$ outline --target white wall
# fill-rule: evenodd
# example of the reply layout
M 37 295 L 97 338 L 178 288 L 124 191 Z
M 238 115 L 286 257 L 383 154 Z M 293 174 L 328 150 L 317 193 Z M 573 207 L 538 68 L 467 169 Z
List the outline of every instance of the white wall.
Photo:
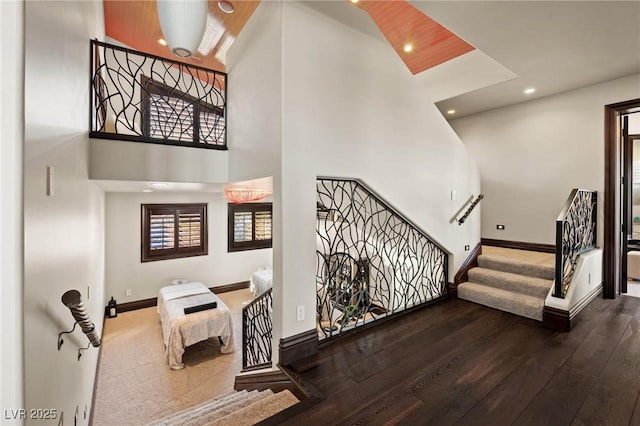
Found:
M 219 150 L 188 148 L 176 146 L 111 140 L 92 139 L 90 143 L 89 172 L 90 179 L 101 180 L 113 180 L 179 182 L 216 183 L 227 182 L 228 172 L 228 152 Z
M 81 292 L 88 313 L 101 333 L 104 301 L 104 192 L 88 179 L 88 74 L 89 66 L 88 47 L 90 38 L 104 39 L 102 6 L 100 2 L 43 1 L 25 2 L 25 76 L 24 257 L 25 399 L 25 408 L 49 408 L 64 412 L 65 424 L 72 423 L 75 410 L 79 410 L 78 424 L 88 424 L 98 351 L 95 347 L 85 351 L 80 361 L 77 360 L 77 348 L 86 346 L 88 339 L 78 330 L 67 336 L 61 350 L 57 351 L 57 333 L 70 329 L 74 321 L 69 310 L 61 302 L 61 296 L 67 290 L 76 289 Z M 47 165 L 55 169 L 53 196 L 46 196 Z M 42 424 L 42 420 L 28 420 L 27 424 Z
M 262 1 L 258 6 L 227 54 L 228 86 L 228 119 L 229 181 L 240 181 L 269 176 L 273 176 L 273 221 L 272 225 L 273 245 L 273 362 L 278 363 L 278 348 L 279 338 L 290 334 L 283 335 L 281 314 L 283 297 L 282 280 L 282 263 L 283 229 L 281 188 L 282 118 L 282 2 Z
M 640 74 L 628 77 L 516 105 L 461 118 L 450 123 L 476 159 L 482 175 L 482 190 L 486 196 L 482 203 L 482 237 L 516 241 L 550 244 L 555 244 L 555 221 L 573 187 L 598 190 L 598 242 L 602 244 L 604 190 L 604 105 L 640 97 Z M 504 224 L 506 228 L 503 232 L 496 229 L 496 224 Z
M 475 245 L 479 240 L 478 210 L 464 226 L 450 221 L 466 199 L 480 191 L 478 170 L 471 156 L 426 94 L 423 87 L 410 73 L 388 45 L 372 39 L 302 5 L 292 2 L 284 4 L 283 33 L 283 204 L 284 240 L 283 249 L 285 294 L 283 320 L 293 333 L 313 326 L 313 317 L 302 323 L 295 322 L 295 306 L 303 303 L 310 314 L 315 306 L 315 180 L 318 175 L 361 178 L 390 203 L 425 230 L 452 254 L 450 279 L 466 256 L 464 244 Z M 457 200 L 450 201 L 450 190 L 457 190 Z
M 227 102 L 228 115 L 229 181 L 241 181 L 270 176 L 278 176 L 280 172 L 282 110 L 281 55 L 281 3 L 266 1 L 260 3 L 227 54 L 227 60 L 229 95 Z
M 0 334 L 2 338 L 0 353 L 0 408 L 7 410 L 24 408 L 24 388 L 23 384 L 24 364 L 22 314 L 23 316 L 23 247 L 22 243 L 23 229 L 22 176 L 24 129 L 23 119 L 24 59 L 24 3 L 16 1 L 2 1 L 0 5 L 0 179 L 0 252 L 0 298 L 2 305 L 0 312 Z M 21 420 L 8 419 L 3 414 L 3 424 L 23 424 Z
M 108 193 L 106 204 L 106 274 L 105 297 L 113 296 L 120 303 L 156 297 L 160 288 L 171 283 L 175 279 L 183 278 L 204 283 L 208 287 L 230 284 L 249 280 L 251 273 L 261 266 L 270 266 L 272 262 L 272 249 L 264 249 L 227 253 L 227 203 L 219 193 L 185 193 Z M 140 259 L 141 205 L 149 203 L 207 203 L 208 239 L 208 255 L 141 263 Z M 131 297 L 125 296 L 125 289 L 132 289 Z

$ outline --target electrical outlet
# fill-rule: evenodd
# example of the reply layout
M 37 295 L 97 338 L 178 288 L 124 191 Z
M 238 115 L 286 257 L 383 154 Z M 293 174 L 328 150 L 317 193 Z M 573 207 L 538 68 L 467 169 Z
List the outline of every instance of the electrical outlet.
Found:
M 456 190 L 451 190 L 451 199 L 452 201 L 456 200 Z
M 496 224 L 496 229 L 501 230 L 505 230 L 505 226 L 503 225 L 498 224 L 497 226 Z
M 470 250 L 470 246 L 469 245 L 465 245 L 464 248 L 465 251 L 469 251 Z
M 298 305 L 296 311 L 296 318 L 298 322 L 303 321 L 305 317 L 305 309 L 304 305 Z
M 91 299 L 90 298 L 90 283 L 87 287 L 87 300 Z
M 132 293 L 131 289 L 126 289 L 125 291 L 125 295 L 126 297 L 130 297 L 132 294 Z

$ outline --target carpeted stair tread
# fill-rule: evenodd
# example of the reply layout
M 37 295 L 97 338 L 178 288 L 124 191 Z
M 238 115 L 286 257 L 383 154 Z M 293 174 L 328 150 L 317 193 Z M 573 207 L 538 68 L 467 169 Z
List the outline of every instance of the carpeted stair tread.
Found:
M 267 398 L 273 394 L 272 390 L 268 389 L 261 392 L 254 391 L 250 392 L 242 398 L 229 404 L 225 404 L 212 411 L 197 413 L 197 415 L 193 415 L 186 421 L 180 423 L 180 426 L 207 426 L 228 415 L 243 409 L 260 400 Z
M 233 391 L 217 398 L 216 399 L 207 401 L 199 405 L 188 408 L 172 414 L 161 419 L 146 424 L 147 426 L 183 425 L 191 416 L 213 411 L 227 404 L 231 404 L 244 398 L 249 395 L 256 394 L 259 392 L 255 391 L 249 392 L 245 390 L 240 391 Z
M 478 263 L 479 267 L 523 275 L 531 277 L 552 280 L 554 279 L 554 264 L 546 262 L 542 263 L 529 261 L 525 258 L 514 258 L 502 255 L 484 254 L 478 256 Z
M 457 293 L 459 298 L 518 315 L 540 321 L 542 321 L 542 318 L 545 299 L 514 292 L 472 282 L 467 282 L 459 285 L 457 289 Z
M 285 390 L 258 401 L 240 410 L 207 424 L 207 426 L 224 426 L 228 425 L 239 426 L 247 426 L 254 425 L 300 402 L 290 391 Z
M 546 297 L 554 281 L 533 277 L 480 267 L 469 269 L 468 276 L 469 281 L 476 283 L 538 297 Z

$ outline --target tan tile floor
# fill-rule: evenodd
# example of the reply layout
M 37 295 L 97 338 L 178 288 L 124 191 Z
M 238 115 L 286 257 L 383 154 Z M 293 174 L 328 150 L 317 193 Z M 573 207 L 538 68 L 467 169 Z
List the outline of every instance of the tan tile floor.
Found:
M 106 319 L 103 334 L 99 375 L 96 390 L 93 426 L 110 426 L 141 425 L 172 413 L 198 404 L 232 391 L 235 375 L 241 371 L 241 307 L 253 299 L 251 292 L 247 289 L 218 295 L 232 312 L 236 350 L 231 354 L 220 354 L 218 339 L 211 339 L 189 347 L 183 356 L 184 369 L 175 371 L 169 368 L 164 356 L 164 347 L 159 317 L 154 307 L 119 314 L 117 318 Z

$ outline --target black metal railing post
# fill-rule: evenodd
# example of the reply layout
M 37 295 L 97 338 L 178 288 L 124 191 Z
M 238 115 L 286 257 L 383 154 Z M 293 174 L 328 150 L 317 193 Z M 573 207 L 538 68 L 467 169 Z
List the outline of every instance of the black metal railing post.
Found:
M 595 248 L 597 235 L 597 192 L 583 189 L 573 189 L 556 222 L 555 284 L 552 296 L 564 299 L 567 293 L 576 268 L 578 257 L 582 254 Z
M 257 369 L 270 367 L 272 364 L 272 337 L 273 333 L 272 310 L 273 304 L 272 289 L 269 289 L 243 308 L 242 313 L 242 371 L 248 371 Z

